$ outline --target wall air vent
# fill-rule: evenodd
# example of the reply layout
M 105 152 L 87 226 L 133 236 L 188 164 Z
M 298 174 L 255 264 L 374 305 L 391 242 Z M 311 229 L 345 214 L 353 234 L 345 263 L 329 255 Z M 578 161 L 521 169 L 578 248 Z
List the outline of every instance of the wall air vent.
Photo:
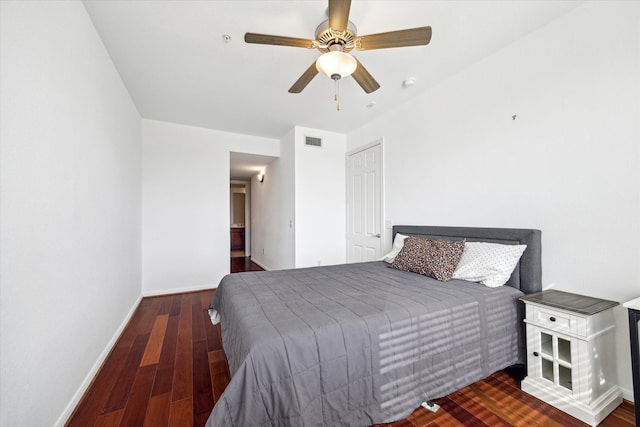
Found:
M 322 145 L 322 141 L 321 138 L 312 137 L 306 136 L 305 143 L 306 146 L 319 147 L 323 146 Z

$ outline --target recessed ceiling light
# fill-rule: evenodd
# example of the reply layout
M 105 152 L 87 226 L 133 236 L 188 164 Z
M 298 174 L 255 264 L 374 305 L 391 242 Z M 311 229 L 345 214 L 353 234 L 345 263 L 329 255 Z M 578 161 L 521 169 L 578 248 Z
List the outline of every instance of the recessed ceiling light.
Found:
M 407 88 L 411 87 L 416 84 L 416 79 L 414 78 L 407 78 L 402 82 L 402 86 L 405 88 Z

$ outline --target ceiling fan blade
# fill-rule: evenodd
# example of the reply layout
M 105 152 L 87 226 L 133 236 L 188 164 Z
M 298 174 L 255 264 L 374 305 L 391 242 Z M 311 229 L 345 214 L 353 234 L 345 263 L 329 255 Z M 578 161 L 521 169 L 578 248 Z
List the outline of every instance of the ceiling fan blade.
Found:
M 390 48 L 411 46 L 426 45 L 430 42 L 432 31 L 430 26 L 401 30 L 356 37 L 356 45 L 358 50 L 368 50 Z
M 329 27 L 334 30 L 339 31 L 343 31 L 347 29 L 349 17 L 351 0 L 329 0 L 329 6 L 328 10 L 329 20 Z
M 290 93 L 300 93 L 310 82 L 318 73 L 315 61 L 302 75 L 293 85 L 288 91 Z
M 250 33 L 246 33 L 244 39 L 246 43 L 259 44 L 273 45 L 297 47 L 309 48 L 313 48 L 315 40 L 304 39 L 291 37 Z
M 356 58 L 357 65 L 357 69 L 351 75 L 362 88 L 366 93 L 371 93 L 377 90 L 380 86 L 379 84 L 366 69 Z

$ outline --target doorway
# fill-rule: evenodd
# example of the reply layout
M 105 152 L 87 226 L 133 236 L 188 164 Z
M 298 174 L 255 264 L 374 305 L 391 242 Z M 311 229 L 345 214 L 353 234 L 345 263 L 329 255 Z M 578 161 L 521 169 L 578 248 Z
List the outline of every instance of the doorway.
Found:
M 250 231 L 249 227 L 250 221 L 250 181 L 231 181 L 230 184 L 230 245 L 230 258 L 242 258 L 250 256 Z
M 229 155 L 230 159 L 229 168 L 230 177 L 229 212 L 230 242 L 226 244 L 231 256 L 231 270 L 248 268 L 251 264 L 245 264 L 253 262 L 252 255 L 258 256 L 258 249 L 260 244 L 264 244 L 264 237 L 268 232 L 263 229 L 264 224 L 261 219 L 261 211 L 254 212 L 252 199 L 261 194 L 261 188 L 252 188 L 252 181 L 258 187 L 257 174 L 264 174 L 268 167 L 277 157 L 272 156 L 235 152 L 231 151 Z M 272 198 L 266 198 L 265 202 L 260 205 L 263 210 L 270 207 L 264 203 L 271 203 Z M 243 240 L 242 233 L 244 233 L 244 248 L 240 247 Z M 242 266 L 233 266 L 242 262 L 246 263 Z M 244 219 L 241 210 L 244 205 Z M 256 263 L 260 264 L 259 260 L 255 260 Z M 234 239 L 233 233 L 237 234 Z M 241 202 L 244 197 L 244 204 Z

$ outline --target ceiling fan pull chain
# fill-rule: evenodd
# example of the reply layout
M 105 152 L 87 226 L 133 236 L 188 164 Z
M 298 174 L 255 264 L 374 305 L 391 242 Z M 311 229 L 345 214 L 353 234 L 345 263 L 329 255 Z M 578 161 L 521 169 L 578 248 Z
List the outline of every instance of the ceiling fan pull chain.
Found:
M 335 89 L 334 100 L 336 101 L 337 105 L 337 111 L 340 111 L 339 96 L 339 80 L 337 79 L 334 80 L 335 84 Z

